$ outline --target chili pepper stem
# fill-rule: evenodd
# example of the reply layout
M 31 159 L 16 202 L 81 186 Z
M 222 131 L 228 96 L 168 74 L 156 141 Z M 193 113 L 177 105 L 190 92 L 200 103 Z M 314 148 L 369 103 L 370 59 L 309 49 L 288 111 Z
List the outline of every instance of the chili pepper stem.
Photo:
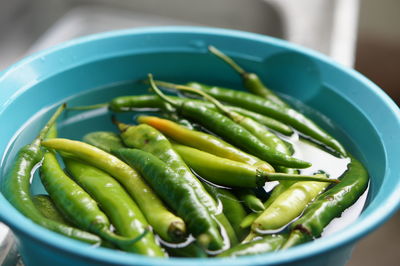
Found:
M 111 117 L 112 123 L 116 125 L 119 131 L 120 130 L 122 132 L 126 131 L 130 126 L 131 125 L 125 124 L 121 122 L 116 119 L 115 115 L 112 115 Z
M 334 183 L 338 183 L 341 181 L 337 179 L 330 179 L 326 177 L 322 177 L 321 175 L 304 175 L 296 174 L 276 173 L 271 173 L 260 170 L 258 170 L 257 173 L 260 177 L 264 179 L 265 182 L 274 181 L 306 181 L 323 182 Z
M 179 107 L 180 105 L 179 103 L 173 100 L 161 92 L 160 90 L 155 83 L 153 77 L 153 75 L 149 73 L 148 76 L 149 82 L 152 89 L 161 99 L 175 107 Z
M 110 105 L 107 103 L 101 103 L 99 104 L 90 105 L 82 106 L 78 106 L 68 107 L 67 110 L 70 111 L 88 110 L 90 110 L 97 109 L 107 107 Z
M 227 114 L 230 113 L 228 109 L 221 104 L 218 100 L 206 93 L 198 89 L 188 86 L 175 84 L 173 83 L 161 81 L 154 81 L 155 84 L 162 87 L 166 87 L 172 89 L 180 91 L 186 91 L 195 93 L 200 95 L 205 98 L 209 101 L 213 103 L 216 107 L 222 111 L 222 112 Z
M 244 76 L 248 74 L 248 73 L 235 62 L 229 57 L 223 53 L 215 47 L 211 45 L 209 47 L 208 45 L 208 50 L 213 54 L 219 58 L 224 61 L 229 65 L 236 71 L 241 75 Z
M 40 141 L 42 141 L 46 136 L 48 132 L 57 119 L 59 117 L 66 107 L 67 106 L 66 103 L 63 103 L 56 111 L 52 116 L 44 127 L 40 132 L 37 138 Z
M 229 116 L 233 116 L 231 114 L 234 112 L 229 111 L 229 109 L 222 105 L 218 100 L 206 93 L 198 89 L 188 86 L 175 84 L 173 83 L 161 81 L 154 81 L 155 84 L 159 86 L 170 88 L 176 90 L 192 92 L 200 95 L 215 105 L 219 111 L 220 110 L 223 113 Z
M 189 86 L 181 85 L 177 85 L 170 83 L 160 81 L 156 81 L 156 84 L 158 84 L 161 86 L 163 86 L 175 89 L 175 90 L 192 92 L 196 94 L 200 95 L 210 102 L 215 105 L 217 109 L 226 115 L 232 118 L 233 119 L 237 117 L 239 118 L 237 119 L 241 119 L 244 118 L 240 115 L 236 113 L 231 111 L 223 105 L 215 98 L 204 92 L 198 89 Z

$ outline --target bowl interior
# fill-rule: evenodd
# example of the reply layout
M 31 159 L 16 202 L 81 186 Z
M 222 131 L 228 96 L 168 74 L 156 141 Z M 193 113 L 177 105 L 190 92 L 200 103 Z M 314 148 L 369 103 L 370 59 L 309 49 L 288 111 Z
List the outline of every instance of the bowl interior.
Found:
M 262 76 L 267 85 L 280 93 L 336 138 L 342 142 L 347 149 L 364 163 L 370 173 L 371 181 L 367 204 L 358 221 L 334 236 L 316 241 L 294 249 L 292 255 L 303 256 L 310 254 L 357 239 L 383 221 L 395 210 L 400 197 L 393 194 L 399 188 L 399 181 L 395 178 L 398 166 L 392 156 L 400 153 L 398 142 L 390 132 L 400 132 L 398 108 L 374 85 L 353 71 L 344 69 L 309 51 L 266 37 L 232 31 L 200 30 L 193 32 L 185 28 L 178 30 L 149 30 L 104 34 L 69 43 L 61 47 L 32 57 L 9 69 L 0 80 L 0 125 L 7 125 L 7 130 L 0 130 L 1 171 L 0 176 L 3 180 L 19 148 L 31 141 L 45 122 L 57 104 L 67 101 L 70 106 L 94 104 L 108 101 L 115 96 L 148 92 L 145 85 L 134 83 L 145 78 L 148 73 L 153 73 L 156 79 L 178 82 L 195 81 L 241 89 L 241 82 L 239 76 L 213 56 L 206 53 L 207 44 L 213 44 L 232 56 L 245 68 Z M 110 115 L 105 109 L 82 113 L 70 112 L 64 115 L 60 124 L 60 136 L 79 139 L 86 133 L 96 130 L 115 130 L 110 121 Z M 9 216 L 3 215 L 2 219 L 16 230 L 24 232 L 23 226 L 24 220 L 15 211 Z M 38 178 L 34 178 L 33 187 L 34 193 L 44 192 Z M 132 121 L 132 112 L 120 116 L 127 121 Z M 274 260 L 284 259 L 284 256 L 272 258 L 267 253 L 264 258 Z M 391 209 L 385 212 L 381 209 L 384 204 Z M 2 208 L 13 209 L 6 202 Z M 70 240 L 62 238 L 60 246 Z M 370 219 L 379 211 L 381 216 Z M 380 119 L 383 114 L 386 118 L 385 123 Z M 36 227 L 32 235 L 39 235 Z M 19 219 L 13 222 L 12 215 Z M 394 202 L 388 204 L 388 197 Z M 43 230 L 44 235 L 52 233 Z

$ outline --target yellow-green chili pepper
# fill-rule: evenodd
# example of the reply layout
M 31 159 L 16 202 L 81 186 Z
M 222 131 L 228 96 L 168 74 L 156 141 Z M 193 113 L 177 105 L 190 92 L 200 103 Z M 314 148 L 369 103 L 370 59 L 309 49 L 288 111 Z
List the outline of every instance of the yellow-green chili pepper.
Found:
M 215 184 L 231 187 L 254 188 L 261 187 L 268 181 L 281 181 L 285 180 L 294 181 L 316 181 L 330 183 L 336 183 L 339 181 L 335 179 L 328 179 L 323 177 L 303 175 L 278 173 L 269 173 L 261 170 L 254 166 L 234 161 L 220 157 L 189 147 L 177 144 L 173 144 L 173 148 L 178 152 L 185 161 L 189 167 L 202 177 Z
M 273 201 L 269 207 L 264 210 L 256 220 L 252 223 L 252 230 L 258 233 L 263 233 L 263 231 L 272 231 L 281 229 L 301 214 L 308 204 L 324 190 L 329 184 L 321 182 L 297 182 L 281 194 Z

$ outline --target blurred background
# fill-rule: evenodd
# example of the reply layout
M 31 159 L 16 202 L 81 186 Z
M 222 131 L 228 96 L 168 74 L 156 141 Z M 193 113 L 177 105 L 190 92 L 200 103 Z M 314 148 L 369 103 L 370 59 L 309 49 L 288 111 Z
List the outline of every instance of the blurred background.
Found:
M 341 64 L 355 68 L 380 86 L 399 104 L 400 100 L 400 79 L 398 63 L 400 56 L 400 0 L 394 0 L 218 0 L 116 0 L 112 1 L 102 0 L 17 0 L 9 1 L 1 0 L 0 8 L 0 71 L 27 55 L 34 52 L 73 38 L 93 33 L 124 28 L 164 25 L 201 25 L 236 29 L 265 34 L 284 39 L 319 51 L 331 57 Z M 400 214 L 399 212 L 382 227 L 362 240 L 356 247 L 348 264 L 352 266 L 364 266 L 380 264 L 385 265 L 399 265 L 400 257 Z M 0 263 L 4 262 L 14 251 L 10 241 L 11 235 L 4 226 L 0 226 Z

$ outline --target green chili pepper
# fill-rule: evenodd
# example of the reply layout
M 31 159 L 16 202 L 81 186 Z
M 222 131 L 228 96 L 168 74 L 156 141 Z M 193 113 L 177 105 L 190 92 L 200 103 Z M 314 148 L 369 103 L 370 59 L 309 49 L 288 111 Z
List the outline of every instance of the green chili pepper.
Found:
M 272 91 L 265 86 L 257 74 L 253 73 L 248 73 L 236 63 L 229 57 L 223 53 L 213 46 L 209 46 L 209 51 L 225 62 L 241 75 L 243 82 L 244 87 L 251 92 L 264 98 L 265 98 L 278 105 L 288 107 L 288 105 L 277 95 Z
M 265 236 L 261 239 L 252 241 L 247 243 L 242 243 L 238 245 L 219 254 L 217 257 L 233 257 L 246 256 L 260 254 L 275 251 L 281 248 L 281 247 L 285 242 L 287 238 L 287 234 L 273 234 Z
M 182 159 L 173 149 L 167 138 L 154 128 L 148 125 L 144 124 L 133 126 L 124 125 L 115 121 L 122 131 L 121 136 L 124 142 L 128 147 L 137 148 L 150 153 L 154 155 L 168 165 L 181 176 L 183 182 L 187 182 L 193 189 L 201 203 L 206 207 L 210 214 L 214 215 L 227 231 L 232 244 L 237 244 L 237 239 L 231 226 L 222 213 L 219 212 L 216 204 L 212 197 L 207 193 L 202 184 L 193 174 Z
M 296 182 L 276 198 L 269 207 L 265 209 L 257 219 L 252 223 L 252 230 L 258 233 L 263 233 L 263 231 L 268 231 L 281 229 L 301 214 L 308 204 L 330 184 L 321 182 Z
M 48 195 L 40 194 L 42 195 L 36 195 L 32 197 L 33 202 L 35 206 L 42 214 L 42 215 L 51 220 L 70 226 L 72 226 L 72 224 L 61 214 L 57 208 L 54 203 Z
M 207 208 L 201 203 L 195 191 L 188 182 L 185 182 L 178 173 L 174 171 L 165 163 L 150 153 L 135 149 L 120 149 L 114 152 L 134 168 L 138 170 L 146 180 L 167 204 L 181 216 L 187 224 L 189 229 L 194 235 L 201 245 L 211 250 L 219 250 L 223 248 L 223 241 L 218 230 L 218 226 L 208 212 Z
M 343 156 L 346 156 L 346 151 L 340 143 L 304 115 L 293 109 L 278 105 L 261 97 L 244 92 L 219 87 L 215 87 L 193 82 L 189 82 L 187 86 L 202 90 L 219 100 L 235 106 L 239 106 L 248 110 L 272 117 L 273 118 L 288 124 L 303 134 L 330 148 Z
M 183 178 L 196 190 L 202 191 L 200 193 L 204 192 L 204 189 L 202 185 L 190 171 L 190 170 L 176 152 L 173 150 L 171 145 L 167 138 L 154 128 L 145 124 L 134 126 L 127 125 L 114 121 L 121 131 L 121 137 L 125 145 L 132 148 L 136 148 L 150 153 L 154 155 L 165 163 L 169 165 L 173 170 L 182 175 Z M 204 204 L 208 209 L 212 209 L 215 205 L 213 200 L 207 193 L 204 199 Z
M 151 109 L 158 110 L 165 110 L 165 104 L 158 96 L 154 95 L 132 95 L 130 96 L 123 96 L 117 97 L 112 100 L 108 103 L 99 104 L 88 106 L 82 106 L 70 107 L 69 110 L 88 110 L 95 109 L 103 107 L 108 107 L 111 111 L 116 112 L 124 112 L 138 110 L 147 110 Z M 241 114 L 247 117 L 250 117 L 271 129 L 286 135 L 290 135 L 294 132 L 290 127 L 276 120 L 266 116 L 256 113 L 247 110 L 239 107 L 233 106 L 227 106 L 232 110 Z M 213 108 L 212 104 L 204 101 L 192 99 L 192 100 L 197 102 L 200 105 L 204 105 L 208 107 Z M 164 115 L 168 118 L 175 121 L 177 117 L 167 110 Z M 178 97 L 170 97 L 176 101 L 184 101 L 188 99 Z M 180 117 L 178 121 L 183 121 Z M 186 121 L 183 122 L 187 125 Z
M 152 95 L 133 95 L 131 96 L 120 96 L 115 98 L 111 100 L 108 107 L 111 111 L 116 112 L 123 112 L 141 109 L 153 109 L 151 108 L 158 109 L 162 109 L 164 106 L 163 102 L 158 99 Z
M 117 149 L 126 147 L 122 142 L 121 138 L 113 132 L 92 132 L 87 135 L 82 139 L 86 140 L 90 144 L 109 152 L 113 150 L 117 150 Z M 176 256 L 185 257 L 207 257 L 207 256 L 203 249 L 199 247 L 196 243 L 191 243 L 187 245 L 182 247 L 181 244 L 177 244 L 169 243 L 162 242 L 163 246 L 165 247 L 169 254 Z
M 98 207 L 96 202 L 81 188 L 66 175 L 59 164 L 54 153 L 49 151 L 44 154 L 44 158 L 40 170 L 40 175 L 42 183 L 58 208 L 72 221 L 80 227 L 84 229 L 97 234 L 108 241 L 122 247 L 127 244 L 131 244 L 138 241 L 144 235 L 134 238 L 128 238 L 117 235 L 109 230 L 110 224 L 107 217 Z
M 145 124 L 143 124 L 136 126 L 123 125 L 119 122 L 119 128 L 121 131 L 121 138 L 128 147 L 140 149 L 154 155 L 172 168 L 176 172 L 181 175 L 184 180 L 193 187 L 200 200 L 213 214 L 217 213 L 217 207 L 214 200 L 212 198 L 205 190 L 201 183 L 193 174 L 178 154 L 173 149 L 167 138 L 154 128 Z
M 83 141 L 101 149 L 107 152 L 111 153 L 112 150 L 114 150 L 125 147 L 119 135 L 113 132 L 101 131 L 95 131 L 97 132 L 92 132 L 87 134 L 83 137 Z
M 291 155 L 287 145 L 291 145 L 285 143 L 277 136 L 273 133 L 266 129 L 264 126 L 253 119 L 242 115 L 236 112 L 235 112 L 221 104 L 218 100 L 204 92 L 200 90 L 193 88 L 185 86 L 175 86 L 174 88 L 181 91 L 193 92 L 202 96 L 207 100 L 213 104 L 217 109 L 219 111 L 247 130 L 256 137 L 263 143 L 274 151 L 282 153 L 287 155 Z
M 221 203 L 223 208 L 223 212 L 229 221 L 233 228 L 238 238 L 241 239 L 247 234 L 247 230 L 240 228 L 239 224 L 240 224 L 241 220 L 245 217 L 246 213 L 245 209 L 233 193 L 225 189 L 215 187 L 206 183 L 205 187 L 210 193 L 213 197 Z
M 326 226 L 335 218 L 340 216 L 344 210 L 354 204 L 357 200 L 365 191 L 368 185 L 368 173 L 361 163 L 350 155 L 351 160 L 347 171 L 341 176 L 341 183 L 336 185 L 325 192 L 318 196 L 318 198 L 307 207 L 302 216 L 290 226 L 292 231 L 288 240 L 283 247 L 285 249 L 298 244 L 309 241 L 320 236 Z
M 160 131 L 169 138 L 182 144 L 196 148 L 218 156 L 252 165 L 256 165 L 266 172 L 274 172 L 274 169 L 267 163 L 234 147 L 221 139 L 209 134 L 202 132 L 188 129 L 173 122 L 168 120 L 152 116 L 139 116 L 137 119 L 139 123 L 145 123 L 155 128 Z
M 256 212 L 260 212 L 264 210 L 265 208 L 262 202 L 255 194 L 253 190 L 249 189 L 241 189 L 234 192 L 237 194 L 239 198 L 251 211 Z
M 73 179 L 98 202 L 104 212 L 105 212 L 120 235 L 128 237 L 138 237 L 148 230 L 149 225 L 139 208 L 136 204 L 118 182 L 108 174 L 94 167 L 77 161 L 72 159 L 64 159 L 65 164 L 68 171 Z M 140 240 L 132 245 L 123 245 L 123 250 L 129 251 L 153 257 L 164 257 L 165 254 L 155 240 L 153 233 L 149 232 Z
M 12 205 L 24 215 L 36 223 L 50 230 L 78 240 L 93 244 L 97 244 L 101 243 L 101 239 L 95 235 L 46 218 L 35 206 L 32 200 L 30 190 L 30 180 L 33 169 L 39 163 L 43 157 L 43 154 L 41 148 L 41 141 L 47 134 L 52 125 L 65 108 L 65 104 L 60 107 L 56 111 L 39 134 L 39 135 L 32 143 L 27 145 L 20 149 L 11 170 L 5 179 L 4 186 L 2 190 L 4 195 Z
M 147 220 L 158 235 L 165 240 L 171 242 L 179 241 L 183 240 L 186 234 L 185 224 L 182 219 L 170 212 L 154 192 L 144 181 L 137 172 L 125 163 L 116 157 L 106 152 L 91 145 L 78 141 L 63 139 L 50 139 L 42 142 L 43 146 L 57 150 L 72 156 L 72 157 L 92 165 L 108 173 L 119 181 L 133 198 L 145 216 Z
M 161 98 L 177 108 L 182 116 L 188 118 L 197 122 L 216 133 L 218 135 L 226 139 L 233 144 L 262 159 L 270 163 L 284 166 L 292 168 L 308 168 L 311 164 L 307 162 L 294 158 L 282 153 L 274 151 L 263 143 L 253 135 L 250 132 L 227 117 L 213 110 L 203 106 L 199 106 L 194 102 L 186 101 L 182 104 L 178 102 L 175 102 L 163 94 L 161 92 L 156 86 L 150 76 L 150 83 L 153 89 Z
M 280 181 L 284 180 L 299 181 L 313 181 L 331 183 L 337 183 L 339 180 L 326 178 L 315 176 L 297 175 L 295 174 L 271 173 L 263 171 L 254 166 L 220 157 L 189 147 L 177 144 L 173 144 L 174 150 L 178 152 L 185 161 L 189 167 L 202 177 L 215 184 L 231 187 L 254 188 L 263 186 L 268 181 Z

